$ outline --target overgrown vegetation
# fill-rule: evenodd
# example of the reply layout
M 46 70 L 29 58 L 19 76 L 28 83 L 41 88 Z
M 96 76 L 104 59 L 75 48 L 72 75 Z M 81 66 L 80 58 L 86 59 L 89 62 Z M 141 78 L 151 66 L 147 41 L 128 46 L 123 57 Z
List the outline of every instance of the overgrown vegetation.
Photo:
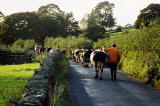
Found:
M 47 37 L 45 40 L 45 47 L 60 48 L 62 50 L 66 50 L 67 52 L 67 56 L 71 55 L 70 54 L 70 50 L 77 49 L 83 49 L 92 48 L 93 44 L 91 40 L 87 39 L 88 38 L 78 37 L 68 36 L 67 38 L 59 37 L 55 38 L 51 37 Z
M 20 99 L 22 95 L 24 92 L 24 86 L 26 82 L 28 79 L 29 78 L 33 75 L 34 71 L 32 70 L 39 68 L 39 63 L 30 63 L 30 64 L 14 65 L 6 65 L 0 66 L 0 105 L 2 106 L 6 105 L 4 106 L 14 106 L 13 104 L 9 103 L 9 99 L 13 98 L 18 99 Z
M 69 62 L 65 56 L 63 56 L 61 63 L 57 66 L 57 70 L 55 78 L 55 82 L 53 90 L 53 94 L 51 95 L 50 96 L 50 106 L 69 106 L 68 95 L 68 82 L 69 66 Z
M 122 56 L 120 64 L 122 66 L 122 70 L 131 75 L 133 75 L 142 79 L 153 86 L 160 85 L 160 44 L 159 46 L 160 38 L 160 26 L 158 25 L 150 28 L 139 29 L 132 31 L 128 31 L 128 33 L 122 33 L 118 35 L 114 36 L 110 37 L 112 38 L 99 39 L 98 41 L 94 43 L 94 48 L 100 48 L 102 45 L 106 47 L 107 48 L 111 47 L 112 42 L 116 43 L 121 52 Z
M 14 52 L 29 52 L 29 50 L 34 50 L 34 46 L 38 44 L 33 40 L 25 40 L 19 39 L 15 41 L 11 47 L 11 51 Z
M 28 39 L 26 40 L 19 39 L 17 40 L 11 45 L 6 45 L 0 42 L 0 52 L 4 52 L 2 51 L 7 52 L 13 52 L 11 53 L 16 52 L 29 52 L 34 50 L 34 46 L 39 45 L 34 41 L 36 40 L 32 40 Z

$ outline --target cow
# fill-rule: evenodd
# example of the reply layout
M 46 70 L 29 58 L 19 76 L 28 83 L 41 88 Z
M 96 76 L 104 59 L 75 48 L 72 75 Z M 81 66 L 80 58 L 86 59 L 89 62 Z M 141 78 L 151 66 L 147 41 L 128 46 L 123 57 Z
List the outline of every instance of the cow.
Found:
M 80 54 L 81 50 L 79 49 L 75 49 L 77 50 L 72 50 L 72 57 L 73 61 L 78 62 L 76 63 L 80 62 Z
M 38 53 L 42 53 L 45 52 L 46 49 L 44 47 L 40 46 L 34 46 L 34 51 Z
M 86 63 L 88 63 L 90 59 L 90 54 L 94 51 L 91 49 L 82 49 L 82 51 L 80 53 L 80 59 L 81 65 L 82 63 L 84 67 L 88 67 L 88 64 Z
M 98 71 L 101 70 L 100 80 L 102 80 L 102 76 L 104 64 L 108 62 L 108 53 L 101 50 L 96 50 L 92 52 L 90 56 L 91 65 L 94 66 L 95 70 L 96 75 L 95 73 L 95 79 L 99 78 L 98 77 Z
M 83 59 L 84 63 L 89 62 L 90 56 L 93 51 L 92 49 L 88 49 L 84 52 L 83 53 Z
M 79 49 L 75 50 L 74 53 L 75 60 L 78 64 L 80 61 L 80 53 L 83 51 Z
M 73 51 L 70 51 L 71 56 L 72 54 L 72 60 L 75 61 L 76 60 L 74 55 L 74 51 L 76 50 L 71 50 Z
M 47 54 L 52 48 L 51 47 L 47 47 L 46 50 Z
M 35 52 L 39 52 L 39 46 L 34 46 L 34 50 Z
M 84 51 L 81 51 L 79 54 L 79 59 L 81 64 L 85 63 L 84 62 L 83 55 L 84 55 Z
M 46 49 L 47 48 L 41 47 L 39 49 L 39 53 L 44 53 Z

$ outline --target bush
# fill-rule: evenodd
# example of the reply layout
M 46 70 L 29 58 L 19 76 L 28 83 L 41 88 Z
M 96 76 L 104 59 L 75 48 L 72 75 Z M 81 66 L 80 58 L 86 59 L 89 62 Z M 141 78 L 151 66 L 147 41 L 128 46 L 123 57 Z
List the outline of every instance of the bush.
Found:
M 68 57 L 70 53 L 70 50 L 77 49 L 84 49 L 93 48 L 92 45 L 93 45 L 91 41 L 91 40 L 81 37 L 76 37 L 68 36 L 67 38 L 57 37 L 58 38 L 48 37 L 45 39 L 45 47 L 60 48 L 62 50 L 66 50 Z
M 97 41 L 99 38 L 103 38 L 104 36 L 103 35 L 105 34 L 105 30 L 104 27 L 97 25 L 95 26 L 90 27 L 85 31 L 87 32 L 85 37 L 92 40 L 93 41 Z
M 26 52 L 32 49 L 33 49 L 33 48 L 36 44 L 37 43 L 33 40 L 24 40 L 20 39 L 16 41 L 15 41 L 11 47 L 11 51 L 14 52 Z
M 0 42 L 0 52 L 6 52 L 10 51 L 7 45 L 3 44 Z
M 145 81 L 152 85 L 157 85 L 158 83 L 160 84 L 160 60 L 160 43 L 159 45 L 160 39 L 160 26 L 156 25 L 156 26 L 150 28 L 146 28 L 138 30 L 128 30 L 128 32 L 126 33 L 119 33 L 119 35 L 111 36 L 110 38 L 100 39 L 96 42 L 94 44 L 94 48 L 101 48 L 99 47 L 104 46 L 107 48 L 111 47 L 112 42 L 117 44 L 117 46 L 121 52 L 122 56 L 120 63 L 122 66 L 123 71 L 124 71 L 132 75 L 139 77 Z
M 157 70 L 159 66 L 158 65 L 159 61 L 160 62 L 158 59 L 158 56 L 155 52 L 155 54 L 150 52 L 136 51 L 130 51 L 126 54 L 128 55 L 124 58 L 123 66 L 122 64 L 122 70 L 125 70 L 123 71 L 128 73 L 128 74 L 136 76 L 142 79 L 146 82 L 148 82 L 153 85 L 154 85 L 153 81 L 157 79 L 160 75 L 160 70 Z

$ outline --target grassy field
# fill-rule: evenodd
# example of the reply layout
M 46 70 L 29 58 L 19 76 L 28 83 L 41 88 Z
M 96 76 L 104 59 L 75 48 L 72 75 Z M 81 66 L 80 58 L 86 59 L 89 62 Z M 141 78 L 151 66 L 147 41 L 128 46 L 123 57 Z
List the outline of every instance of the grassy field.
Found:
M 33 75 L 34 71 L 32 70 L 39 68 L 39 63 L 31 63 L 29 64 L 13 65 L 0 65 L 0 106 L 9 106 L 13 105 L 11 104 L 7 101 L 11 98 L 20 98 L 24 91 L 24 86 L 28 78 L 29 78 Z
M 137 29 L 131 28 L 127 29 L 124 29 L 120 32 L 113 31 L 107 32 L 105 33 L 110 35 L 110 37 L 118 36 L 121 35 L 127 31 L 128 32 L 133 32 Z

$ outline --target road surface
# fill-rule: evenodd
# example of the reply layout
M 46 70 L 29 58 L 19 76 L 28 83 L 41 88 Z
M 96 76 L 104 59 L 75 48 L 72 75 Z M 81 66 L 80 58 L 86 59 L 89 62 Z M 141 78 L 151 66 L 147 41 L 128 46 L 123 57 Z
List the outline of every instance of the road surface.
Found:
M 129 76 L 119 71 L 118 70 L 117 76 L 117 80 L 115 81 L 110 80 L 110 72 L 108 68 L 104 68 L 103 76 L 103 80 L 95 79 L 94 80 L 94 75 L 95 75 L 93 67 L 86 68 L 81 65 L 81 64 L 70 61 L 70 64 L 71 68 L 69 78 L 70 78 L 69 83 L 69 95 L 71 103 L 71 106 L 160 106 L 160 91 L 154 90 L 153 89 L 148 87 L 147 85 L 129 77 Z

